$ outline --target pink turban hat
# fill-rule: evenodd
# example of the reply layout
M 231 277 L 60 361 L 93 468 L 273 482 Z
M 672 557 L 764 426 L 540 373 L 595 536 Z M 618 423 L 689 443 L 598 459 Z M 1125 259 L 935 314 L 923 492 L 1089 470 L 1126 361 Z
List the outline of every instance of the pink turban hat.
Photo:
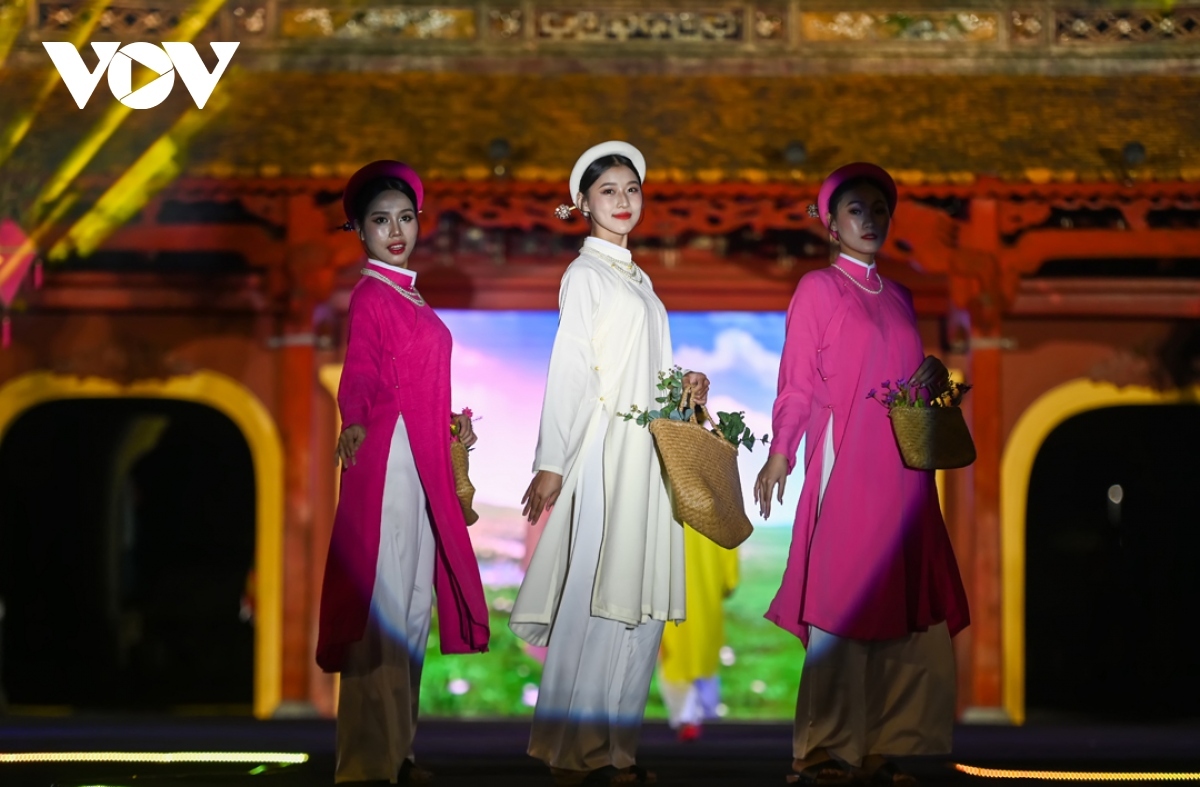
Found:
M 898 195 L 894 180 L 883 168 L 871 163 L 859 162 L 846 165 L 839 168 L 826 178 L 819 190 L 817 206 L 821 220 L 828 229 L 832 218 L 832 211 L 834 207 L 829 204 L 835 191 L 844 183 L 861 178 L 869 179 L 879 187 L 888 203 L 889 213 L 894 213 L 897 205 Z
M 424 191 L 422 182 L 416 172 L 406 164 L 392 160 L 379 160 L 362 167 L 350 178 L 344 190 L 342 202 L 347 221 L 352 224 L 356 219 L 354 212 L 354 205 L 360 191 L 370 182 L 380 178 L 396 179 L 406 183 L 412 190 L 416 199 L 416 210 L 421 211 L 423 203 Z

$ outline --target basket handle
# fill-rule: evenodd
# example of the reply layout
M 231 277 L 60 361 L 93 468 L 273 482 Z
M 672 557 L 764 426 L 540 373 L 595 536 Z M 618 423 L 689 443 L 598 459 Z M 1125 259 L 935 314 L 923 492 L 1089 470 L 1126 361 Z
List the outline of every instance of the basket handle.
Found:
M 698 414 L 702 409 L 694 404 L 694 390 L 690 385 L 684 388 L 680 406 L 680 410 L 692 409 L 692 414 L 687 421 L 700 426 L 707 419 L 707 415 L 699 418 Z

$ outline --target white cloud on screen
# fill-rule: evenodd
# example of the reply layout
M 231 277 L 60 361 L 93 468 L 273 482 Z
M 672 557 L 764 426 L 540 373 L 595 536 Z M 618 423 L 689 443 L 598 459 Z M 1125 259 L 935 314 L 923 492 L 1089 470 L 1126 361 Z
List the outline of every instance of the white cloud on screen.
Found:
M 715 395 L 710 397 L 708 404 L 709 408 L 714 414 L 718 412 L 745 412 L 744 419 L 748 427 L 758 436 L 769 432 L 771 427 L 771 417 L 770 413 L 757 410 L 741 401 L 727 395 Z
M 475 426 L 480 440 L 471 454 L 471 478 L 477 489 L 476 499 L 486 504 L 516 508 L 531 478 L 545 384 L 545 371 L 533 375 L 526 366 L 476 350 L 456 340 L 452 358 L 452 406 L 456 411 L 469 406 L 477 419 Z
M 787 480 L 783 504 L 773 501 L 770 518 L 764 521 L 758 513 L 753 494 L 753 487 L 758 474 L 767 458 L 769 448 L 757 443 L 752 452 L 739 447 L 738 464 L 744 504 L 747 515 L 754 525 L 774 526 L 791 525 L 794 519 L 804 476 L 803 466 L 798 466 Z M 709 407 L 712 412 L 744 412 L 746 424 L 757 438 L 771 432 L 771 417 L 769 413 L 753 409 L 735 398 L 724 395 L 717 395 L 710 398 Z
M 682 346 L 675 353 L 675 362 L 683 368 L 701 371 L 712 377 L 715 373 L 736 370 L 756 380 L 762 387 L 773 390 L 777 383 L 780 355 L 765 348 L 753 335 L 739 328 L 721 330 L 715 337 L 714 348 L 711 352 L 689 345 Z

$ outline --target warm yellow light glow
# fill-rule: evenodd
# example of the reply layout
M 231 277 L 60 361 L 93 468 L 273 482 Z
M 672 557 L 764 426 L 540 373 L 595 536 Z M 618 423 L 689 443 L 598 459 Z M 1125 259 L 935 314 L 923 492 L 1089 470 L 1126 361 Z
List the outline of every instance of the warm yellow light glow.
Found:
M 11 3 L 4 5 L 0 5 L 0 69 L 4 66 L 8 55 L 26 22 L 28 14 L 28 3 Z
M 50 206 L 58 200 L 75 179 L 92 160 L 101 148 L 113 135 L 133 110 L 121 102 L 114 102 L 101 118 L 66 157 L 58 169 L 43 186 L 30 211 L 37 220 L 42 219 Z M 204 30 L 213 17 L 224 4 L 226 0 L 200 0 L 183 15 L 172 34 L 172 41 L 189 42 Z M 138 89 L 155 77 L 143 71 L 135 84 Z
M 964 774 L 983 778 L 1064 781 L 1120 781 L 1124 782 L 1161 781 L 1200 781 L 1200 772 L 1081 772 L 993 769 L 981 768 L 955 763 L 955 769 Z
M 50 69 L 46 73 L 42 84 L 32 103 L 23 111 L 18 113 L 0 138 L 0 165 L 5 162 L 24 138 L 47 100 L 61 80 L 56 70 Z M 75 14 L 69 36 L 66 40 L 73 44 L 77 49 L 84 46 L 94 31 L 108 5 L 109 0 L 92 0 Z M 6 58 L 12 42 L 4 42 L 9 35 L 4 29 L 4 23 L 0 21 L 0 66 Z M 12 21 L 19 23 L 12 33 L 14 40 L 24 22 L 25 9 L 14 3 L 8 10 L 20 9 L 21 17 Z M 4 11 L 0 8 L 0 20 Z
M 277 764 L 300 764 L 308 761 L 309 755 L 304 753 L 254 752 L 40 752 L 24 753 L 0 753 L 0 764 L 73 763 L 148 763 L 155 764 L 200 763 L 230 764 L 234 763 Z
M 153 143 L 139 158 L 71 228 L 47 254 L 49 261 L 62 261 L 74 252 L 87 257 L 113 232 L 135 215 L 153 196 L 172 182 L 182 172 L 185 147 L 189 141 L 229 103 L 228 93 L 217 93 L 202 111 L 194 107 L 183 114 L 169 131 Z

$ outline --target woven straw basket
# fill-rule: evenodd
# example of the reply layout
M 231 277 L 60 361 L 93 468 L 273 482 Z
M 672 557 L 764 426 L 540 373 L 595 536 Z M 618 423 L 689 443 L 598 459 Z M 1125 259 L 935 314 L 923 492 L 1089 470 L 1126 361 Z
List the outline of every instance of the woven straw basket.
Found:
M 905 465 L 912 469 L 927 470 L 950 469 L 965 467 L 973 463 L 976 457 L 975 446 L 960 408 L 956 406 L 938 407 L 896 407 L 889 410 L 894 433 Z
M 723 548 L 733 549 L 747 539 L 753 531 L 753 526 L 745 514 L 737 462 L 737 448 L 723 438 L 693 421 L 674 421 L 665 418 L 652 420 L 648 426 L 655 440 L 669 479 L 674 516 Z
M 451 457 L 457 495 L 468 526 L 475 524 L 480 517 L 472 508 L 475 489 L 468 476 L 469 463 L 468 450 L 460 440 L 452 440 L 451 445 Z

